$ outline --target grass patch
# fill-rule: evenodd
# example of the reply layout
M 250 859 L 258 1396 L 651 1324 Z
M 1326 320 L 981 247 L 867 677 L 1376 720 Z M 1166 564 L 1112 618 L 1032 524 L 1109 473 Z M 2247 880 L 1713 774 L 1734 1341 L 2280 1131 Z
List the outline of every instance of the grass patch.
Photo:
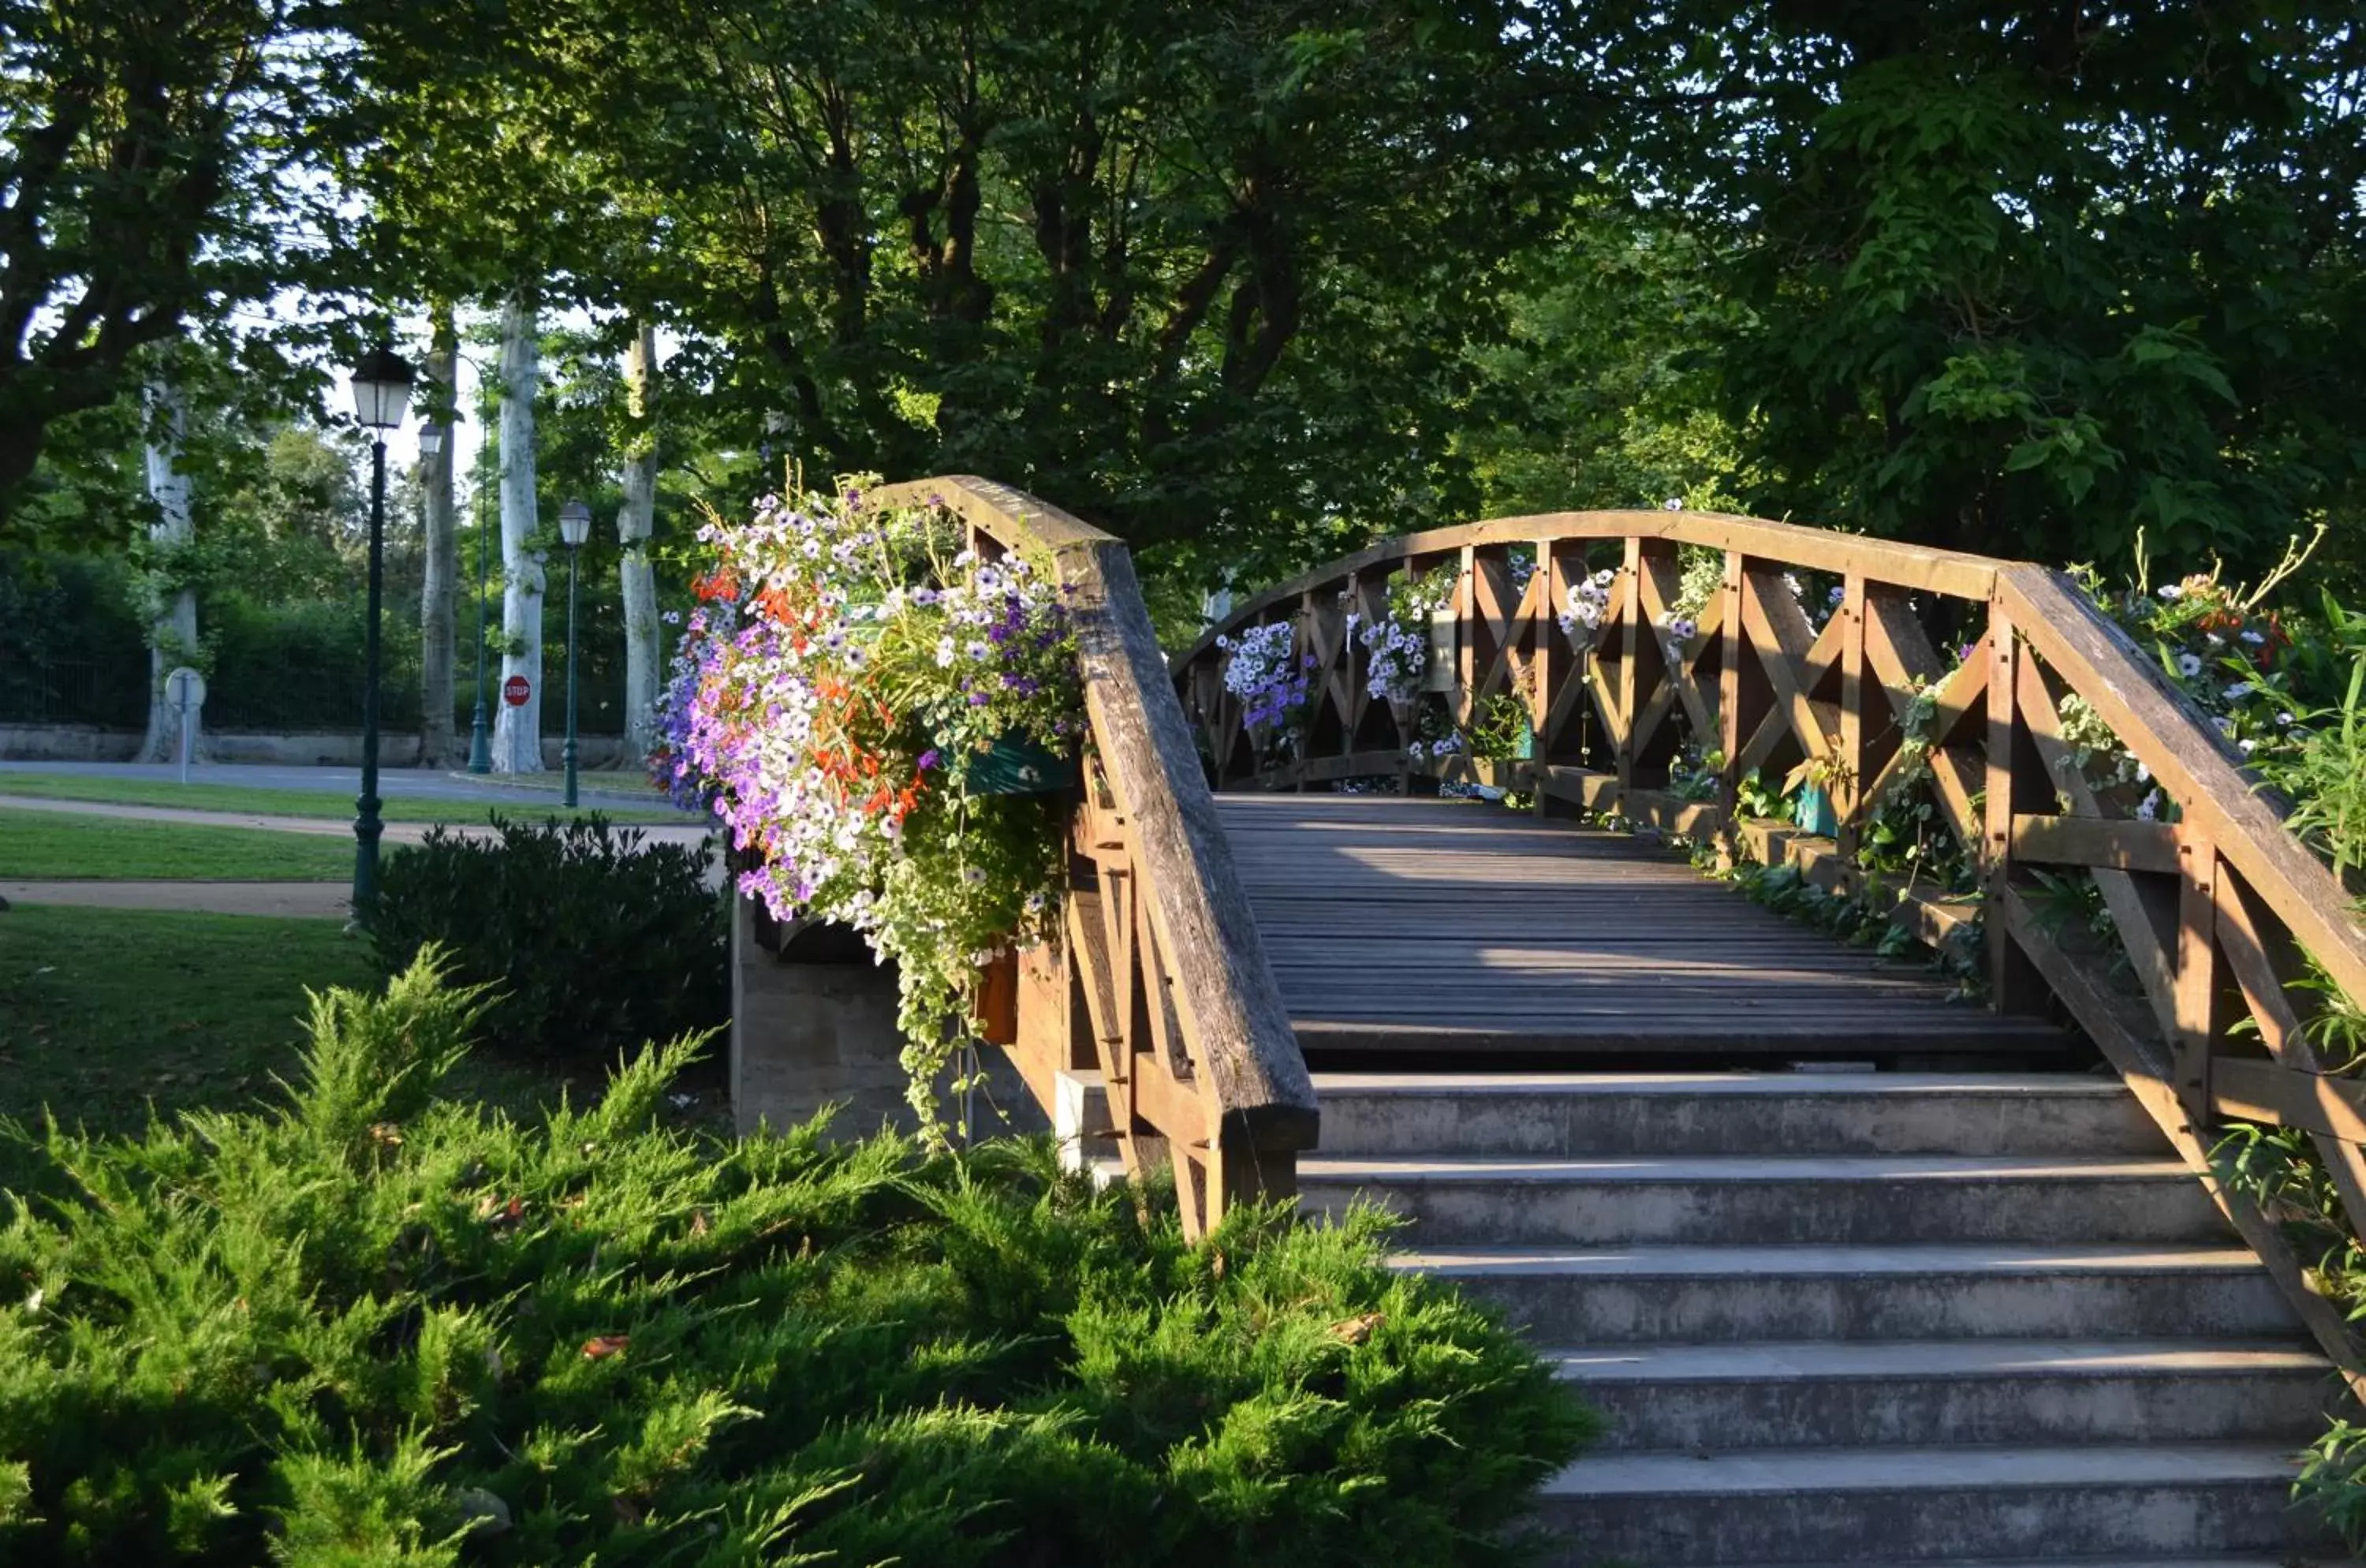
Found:
M 353 796 L 331 791 L 194 783 L 186 785 L 163 779 L 96 777 L 0 770 L 0 795 L 296 817 L 350 819 L 354 813 Z M 651 790 L 647 808 L 596 806 L 570 812 L 556 805 L 535 799 L 496 802 L 389 797 L 383 801 L 381 818 L 387 821 L 471 824 L 484 822 L 495 810 L 513 816 L 588 817 L 595 811 L 615 821 L 694 825 L 699 818 L 668 808 Z
M 21 905 L 0 916 L 0 1116 L 37 1124 L 46 1110 L 65 1125 L 127 1134 L 147 1126 L 151 1103 L 159 1112 L 248 1108 L 278 1098 L 273 1077 L 294 1071 L 308 988 L 369 987 L 375 976 L 368 945 L 332 920 Z M 576 1077 L 552 1067 L 518 1068 L 487 1054 L 463 1063 L 446 1087 L 449 1092 L 530 1114 L 565 1089 L 580 1099 L 604 1081 L 604 1064 L 592 1063 Z M 0 1144 L 0 1187 L 7 1186 L 16 1152 Z
M 28 879 L 299 881 L 340 882 L 353 874 L 354 841 L 343 836 L 238 828 L 220 828 L 0 808 L 0 877 Z

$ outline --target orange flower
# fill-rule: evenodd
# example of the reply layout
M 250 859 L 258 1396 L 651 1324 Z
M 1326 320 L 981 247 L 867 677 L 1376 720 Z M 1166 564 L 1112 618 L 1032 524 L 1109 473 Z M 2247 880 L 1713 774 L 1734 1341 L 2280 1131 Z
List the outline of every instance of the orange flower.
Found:
M 727 600 L 736 601 L 740 588 L 737 580 L 730 572 L 719 570 L 700 579 L 693 585 L 693 591 L 701 601 Z
M 2270 669 L 2274 660 L 2281 651 L 2292 646 L 2292 637 L 2282 624 L 2280 615 L 2270 611 L 2266 618 L 2264 639 L 2258 648 L 2254 657 L 2259 668 L 2264 671 Z
M 755 604 L 759 612 L 776 622 L 784 622 L 792 618 L 787 597 L 777 585 L 766 589 L 756 598 Z

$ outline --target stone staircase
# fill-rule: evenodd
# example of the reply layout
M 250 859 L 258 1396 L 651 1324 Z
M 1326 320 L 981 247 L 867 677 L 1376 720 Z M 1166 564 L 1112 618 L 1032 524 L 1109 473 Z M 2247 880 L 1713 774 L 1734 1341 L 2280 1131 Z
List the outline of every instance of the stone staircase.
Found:
M 1779 1563 L 2286 1562 L 2337 1553 L 2334 1541 L 2289 1505 L 2295 1451 L 2317 1434 L 2339 1385 L 2283 1298 L 2121 1085 L 2096 1077 L 1838 1073 L 1492 1076 L 1318 1074 L 1324 1145 L 1299 1168 L 1304 1204 L 1336 1211 L 1362 1192 L 1412 1217 L 1403 1260 L 1500 1302 L 1609 1419 L 1604 1443 L 1546 1486 L 1540 1508 L 1568 1540 L 1569 1568 L 1616 1560 L 1643 1567 Z

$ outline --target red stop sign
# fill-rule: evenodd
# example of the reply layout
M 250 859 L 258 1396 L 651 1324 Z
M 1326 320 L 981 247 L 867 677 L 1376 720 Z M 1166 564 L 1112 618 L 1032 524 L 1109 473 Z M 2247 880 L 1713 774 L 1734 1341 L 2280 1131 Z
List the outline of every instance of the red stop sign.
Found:
M 502 686 L 502 695 L 505 702 L 511 706 L 524 706 L 529 699 L 531 688 L 528 679 L 522 674 L 513 674 L 505 680 Z

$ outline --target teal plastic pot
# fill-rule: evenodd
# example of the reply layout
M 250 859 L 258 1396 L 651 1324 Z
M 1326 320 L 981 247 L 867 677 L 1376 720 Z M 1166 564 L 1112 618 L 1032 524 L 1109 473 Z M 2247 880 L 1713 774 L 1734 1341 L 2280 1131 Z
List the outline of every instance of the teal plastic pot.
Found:
M 1804 785 L 1798 799 L 1796 816 L 1797 824 L 1805 833 L 1823 837 L 1838 837 L 1840 823 L 1831 797 L 1822 786 L 1810 783 Z
M 964 786 L 971 795 L 1021 795 L 1060 793 L 1075 784 L 1078 777 L 1075 761 L 1057 755 L 1024 738 L 1006 735 L 986 750 L 968 753 L 963 773 Z

